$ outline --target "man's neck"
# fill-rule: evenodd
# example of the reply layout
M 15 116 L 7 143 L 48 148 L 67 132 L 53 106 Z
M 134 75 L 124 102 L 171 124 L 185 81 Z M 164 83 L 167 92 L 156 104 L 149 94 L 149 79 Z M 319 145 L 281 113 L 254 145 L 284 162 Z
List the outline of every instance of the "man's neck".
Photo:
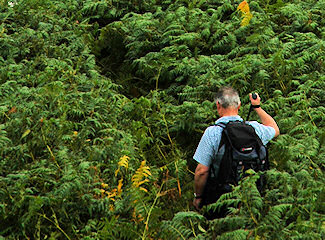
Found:
M 238 110 L 236 109 L 237 110 L 233 110 L 223 111 L 220 115 L 220 117 L 233 116 L 237 116 L 238 114 Z
M 221 116 L 219 117 L 223 117 L 234 116 L 238 116 L 238 113 L 233 113 L 235 114 L 224 114 Z

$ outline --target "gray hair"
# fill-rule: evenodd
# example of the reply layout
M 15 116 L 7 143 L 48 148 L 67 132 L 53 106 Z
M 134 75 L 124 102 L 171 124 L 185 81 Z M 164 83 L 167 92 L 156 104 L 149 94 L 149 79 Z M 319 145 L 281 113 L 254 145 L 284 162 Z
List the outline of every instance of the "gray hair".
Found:
M 240 104 L 241 103 L 238 92 L 234 89 L 231 87 L 223 87 L 217 92 L 215 100 L 224 108 L 231 108 L 229 107 L 237 108 Z

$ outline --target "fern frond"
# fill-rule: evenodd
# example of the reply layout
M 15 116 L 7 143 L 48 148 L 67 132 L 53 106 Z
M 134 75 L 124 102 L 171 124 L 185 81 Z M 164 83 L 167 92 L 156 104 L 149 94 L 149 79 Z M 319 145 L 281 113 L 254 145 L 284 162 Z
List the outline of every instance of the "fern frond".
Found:
M 199 226 L 203 223 L 205 218 L 201 215 L 195 212 L 178 212 L 171 221 L 164 221 L 162 225 L 163 235 L 169 238 L 174 239 L 190 239 L 196 235 L 196 232 L 199 232 L 198 227 Z M 195 228 L 191 227 L 195 226 Z
M 141 163 L 140 167 L 136 170 L 135 174 L 133 175 L 131 181 L 132 179 L 133 184 L 135 187 L 140 188 L 144 191 L 146 191 L 146 189 L 140 186 L 147 182 L 149 182 L 150 181 L 146 178 L 150 176 L 151 176 L 150 167 L 146 165 L 146 161 L 144 159 Z
M 221 240 L 232 240 L 230 239 L 239 240 L 246 240 L 250 233 L 248 230 L 242 229 L 238 229 L 233 231 L 225 233 L 224 233 L 217 237 L 216 239 Z

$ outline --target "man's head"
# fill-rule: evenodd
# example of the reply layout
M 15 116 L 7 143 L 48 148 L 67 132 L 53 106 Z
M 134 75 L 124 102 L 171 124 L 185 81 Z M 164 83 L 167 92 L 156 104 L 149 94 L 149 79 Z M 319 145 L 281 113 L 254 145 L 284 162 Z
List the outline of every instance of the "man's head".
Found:
M 217 105 L 217 109 L 220 116 L 222 116 L 237 115 L 241 104 L 241 102 L 237 91 L 231 87 L 223 87 L 217 92 L 215 100 Z

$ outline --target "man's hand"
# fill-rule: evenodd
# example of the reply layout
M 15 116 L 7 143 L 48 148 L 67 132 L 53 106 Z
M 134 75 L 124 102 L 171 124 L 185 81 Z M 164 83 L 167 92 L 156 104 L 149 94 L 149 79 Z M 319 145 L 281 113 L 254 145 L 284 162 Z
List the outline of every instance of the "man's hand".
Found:
M 193 200 L 193 204 L 196 209 L 196 210 L 200 211 L 201 207 L 200 209 L 200 205 L 202 200 L 201 198 L 194 198 Z
M 195 171 L 194 182 L 194 191 L 197 195 L 198 196 L 202 196 L 204 191 L 204 188 L 208 178 L 209 172 L 209 167 L 202 164 L 198 164 Z M 200 198 L 196 197 L 195 199 L 194 197 L 193 203 L 194 207 L 198 210 L 200 210 L 200 204 L 202 200 L 202 198 Z
M 255 111 L 258 115 L 263 125 L 273 127 L 275 131 L 275 137 L 277 137 L 280 133 L 280 131 L 277 125 L 277 124 L 273 118 L 269 115 L 260 107 L 258 108 L 254 108 Z M 260 98 L 258 94 L 256 92 L 255 94 L 257 95 L 257 99 L 253 99 L 252 94 L 249 94 L 250 100 L 252 105 L 260 105 Z
M 258 94 L 259 93 L 255 93 L 257 97 L 256 99 L 253 99 L 252 94 L 251 92 L 249 95 L 250 100 L 252 105 L 260 105 L 260 98 Z

